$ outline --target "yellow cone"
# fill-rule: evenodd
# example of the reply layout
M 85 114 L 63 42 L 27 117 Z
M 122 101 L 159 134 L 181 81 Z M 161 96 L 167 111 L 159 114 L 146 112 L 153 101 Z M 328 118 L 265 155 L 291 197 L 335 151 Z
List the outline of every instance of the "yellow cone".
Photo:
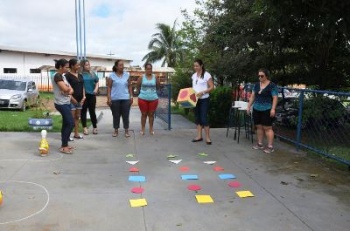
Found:
M 3 200 L 2 192 L 0 190 L 0 206 L 2 204 Z

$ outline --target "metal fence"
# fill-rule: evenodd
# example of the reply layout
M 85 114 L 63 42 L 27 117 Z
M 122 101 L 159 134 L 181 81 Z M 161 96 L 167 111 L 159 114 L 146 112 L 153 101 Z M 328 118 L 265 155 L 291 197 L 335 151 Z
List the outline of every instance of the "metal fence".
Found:
M 350 166 L 350 92 L 340 92 L 290 88 L 282 87 L 278 87 L 278 104 L 276 110 L 276 117 L 273 126 L 275 132 L 275 136 L 292 143 L 296 145 L 297 150 L 301 148 L 307 149 Z M 234 92 L 234 99 L 248 101 L 254 84 L 247 84 L 243 87 L 237 87 Z
M 7 74 L 9 75 L 4 74 L 0 75 L 0 79 L 8 79 L 19 80 L 24 79 L 32 81 L 34 81 L 37 87 L 40 91 L 52 91 L 52 82 L 50 77 L 50 73 L 44 73 L 40 74 L 22 75 Z
M 276 110 L 276 119 L 274 125 L 275 134 L 282 139 L 289 141 L 295 144 L 297 148 L 305 148 L 341 162 L 350 166 L 350 93 L 302 89 L 279 88 L 279 101 Z
M 171 130 L 171 84 L 164 84 L 166 85 L 161 85 L 160 89 L 158 91 L 159 101 L 158 106 L 156 112 L 156 116 L 158 117 L 168 124 L 168 130 Z

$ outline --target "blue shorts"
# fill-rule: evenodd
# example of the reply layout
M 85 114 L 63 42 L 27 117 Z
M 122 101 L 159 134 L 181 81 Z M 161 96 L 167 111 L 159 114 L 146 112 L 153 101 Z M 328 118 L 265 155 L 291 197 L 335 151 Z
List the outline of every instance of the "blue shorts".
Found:
M 82 109 L 82 105 L 79 103 L 75 104 L 71 103 L 70 106 L 70 107 L 72 111 L 77 110 L 81 110 Z

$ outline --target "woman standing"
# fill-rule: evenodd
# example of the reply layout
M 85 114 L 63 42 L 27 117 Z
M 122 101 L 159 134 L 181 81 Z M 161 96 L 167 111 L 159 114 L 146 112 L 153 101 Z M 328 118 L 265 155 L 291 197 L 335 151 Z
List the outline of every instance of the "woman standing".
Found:
M 84 135 L 88 135 L 89 133 L 87 126 L 87 110 L 89 110 L 89 113 L 93 128 L 93 134 L 97 134 L 98 133 L 97 128 L 97 119 L 95 110 L 96 108 L 96 96 L 98 92 L 99 86 L 99 79 L 95 73 L 90 71 L 90 62 L 87 60 L 82 60 L 80 64 L 80 65 L 82 69 L 82 74 L 84 82 L 85 95 L 86 99 L 82 107 L 81 114 L 81 120 L 83 128 L 83 131 Z
M 74 91 L 71 98 L 71 109 L 72 115 L 74 119 L 74 136 L 72 136 L 76 139 L 80 139 L 84 138 L 79 134 L 79 122 L 81 113 L 82 105 L 83 105 L 86 98 L 85 97 L 85 93 L 83 76 L 78 72 L 80 69 L 80 64 L 79 64 L 77 59 L 70 59 L 69 62 L 69 66 L 70 70 L 69 72 L 65 74 L 65 76 L 67 80 L 73 89 Z
M 160 85 L 159 81 L 152 72 L 152 65 L 148 63 L 145 66 L 145 73 L 142 77 L 138 79 L 137 84 L 137 88 L 140 93 L 138 97 L 138 103 L 141 113 L 141 129 L 140 134 L 143 135 L 145 134 L 145 128 L 147 117 L 149 118 L 149 131 L 151 135 L 154 135 L 153 125 L 155 112 L 158 105 L 158 101 L 157 88 L 158 90 Z
M 272 127 L 273 118 L 275 117 L 275 111 L 278 99 L 278 91 L 277 87 L 274 83 L 269 80 L 269 72 L 266 68 L 261 68 L 258 72 L 259 82 L 255 84 L 248 105 L 247 109 L 247 113 L 250 113 L 252 104 L 253 106 L 253 118 L 257 131 L 257 144 L 253 146 L 253 149 L 261 149 L 266 153 L 270 153 L 274 152 L 273 144 L 274 134 Z M 267 138 L 267 147 L 264 147 L 263 143 L 264 133 Z
M 68 70 L 68 61 L 64 59 L 55 60 L 55 67 L 57 70 L 57 72 L 54 76 L 52 81 L 54 93 L 54 104 L 57 111 L 59 111 L 62 116 L 61 140 L 62 142 L 61 147 L 59 151 L 66 154 L 73 154 L 73 148 L 68 145 L 69 138 L 72 130 L 74 126 L 74 121 L 71 113 L 70 104 L 70 98 L 74 91 L 69 84 L 64 75 Z
M 118 130 L 120 126 L 120 116 L 123 120 L 123 124 L 125 131 L 125 137 L 130 137 L 129 130 L 129 117 L 131 104 L 133 103 L 132 88 L 130 82 L 129 73 L 124 71 L 124 64 L 122 60 L 117 60 L 113 67 L 113 71 L 107 80 L 107 103 L 110 107 L 112 112 L 113 117 L 113 121 L 114 133 L 112 134 L 113 138 L 118 136 Z
M 210 102 L 209 94 L 214 88 L 213 80 L 210 74 L 206 71 L 202 60 L 198 59 L 194 61 L 194 68 L 195 72 L 192 76 L 192 86 L 196 93 L 198 100 L 195 109 L 195 122 L 197 126 L 197 134 L 196 138 L 191 141 L 194 142 L 198 142 L 203 140 L 202 135 L 202 130 L 204 127 L 206 144 L 211 145 L 212 143 L 210 136 L 210 129 L 208 119 L 209 102 Z

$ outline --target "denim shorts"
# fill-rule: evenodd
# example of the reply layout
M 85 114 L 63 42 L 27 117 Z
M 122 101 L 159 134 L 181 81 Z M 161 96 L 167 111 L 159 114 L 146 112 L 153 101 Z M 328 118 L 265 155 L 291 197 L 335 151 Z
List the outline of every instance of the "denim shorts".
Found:
M 82 107 L 81 103 L 73 104 L 72 102 L 70 105 L 71 110 L 81 110 L 82 108 Z

